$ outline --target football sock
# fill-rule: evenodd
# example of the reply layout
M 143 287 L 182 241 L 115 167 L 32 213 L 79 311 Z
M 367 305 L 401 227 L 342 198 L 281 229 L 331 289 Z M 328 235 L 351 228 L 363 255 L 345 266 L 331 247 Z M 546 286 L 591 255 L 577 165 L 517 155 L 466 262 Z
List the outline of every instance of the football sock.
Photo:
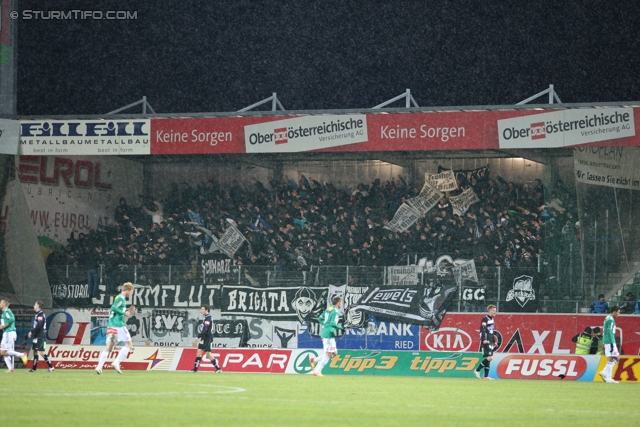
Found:
M 320 372 L 322 364 L 321 366 L 321 364 L 325 357 L 326 357 L 324 354 L 316 358 L 316 366 L 314 370 L 312 371 L 315 373 Z
M 37 365 L 39 360 L 37 353 L 36 353 L 33 358 L 33 365 L 32 370 L 36 371 L 35 370 L 37 369 Z
M 479 372 L 484 368 L 486 359 L 483 359 L 480 363 L 475 370 Z
M 198 371 L 197 370 L 200 364 L 201 358 L 202 357 L 196 357 L 194 364 L 194 371 Z
M 101 354 L 97 368 L 101 370 L 109 355 L 109 350 L 105 349 L 104 349 Z
M 211 362 L 213 365 L 217 370 L 220 370 L 220 368 L 217 362 L 217 359 L 212 357 Z
M 49 368 L 53 368 L 52 362 L 51 362 L 49 358 L 46 354 L 44 355 L 43 356 L 44 361 L 48 364 Z
M 325 354 L 318 359 L 317 360 L 317 365 L 314 371 L 316 373 L 320 373 L 326 364 L 329 362 L 330 358 Z
M 485 359 L 484 364 L 484 374 L 485 378 L 489 376 L 490 366 L 490 361 Z
M 612 371 L 615 364 L 615 362 L 607 362 L 605 369 L 606 375 L 607 373 L 607 378 L 611 378 L 612 376 Z
M 8 369 L 9 370 L 13 370 L 13 364 L 12 357 L 8 356 L 4 356 L 4 360 L 6 365 Z
M 128 354 L 130 350 L 128 346 L 123 346 L 125 347 L 122 347 L 116 359 L 116 362 L 119 363 L 123 361 L 126 357 Z

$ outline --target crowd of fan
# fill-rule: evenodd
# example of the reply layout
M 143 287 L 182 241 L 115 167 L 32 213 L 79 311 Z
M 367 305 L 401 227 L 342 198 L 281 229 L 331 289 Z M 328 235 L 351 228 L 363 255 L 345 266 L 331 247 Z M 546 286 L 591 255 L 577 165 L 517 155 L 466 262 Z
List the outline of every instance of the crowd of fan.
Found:
M 408 182 L 401 176 L 383 183 L 377 179 L 369 185 L 361 184 L 349 191 L 299 175 L 299 179 L 270 180 L 266 185 L 256 180 L 250 188 L 240 186 L 236 181 L 226 190 L 215 179 L 200 183 L 194 189 L 189 183 L 173 184 L 169 196 L 162 201 L 143 196 L 138 206 L 131 206 L 122 198 L 115 211 L 113 225 L 71 236 L 63 253 L 50 255 L 48 264 L 70 264 L 93 266 L 98 264 L 177 265 L 192 263 L 196 256 L 213 256 L 220 252 L 216 243 L 229 226 L 236 226 L 248 240 L 234 256 L 236 262 L 246 265 L 271 265 L 283 269 L 308 270 L 311 266 L 328 265 L 386 266 L 406 262 L 407 256 L 434 259 L 441 255 L 475 260 L 477 266 L 501 266 L 506 268 L 535 266 L 540 252 L 560 252 L 566 239 L 579 237 L 576 227 L 577 213 L 573 196 L 560 181 L 546 191 L 539 179 L 531 186 L 520 186 L 489 173 L 487 167 L 472 171 L 456 172 L 459 189 L 471 187 L 480 198 L 463 216 L 455 215 L 446 197 L 405 232 L 396 232 L 385 228 L 399 206 L 408 199 L 419 194 L 422 184 Z

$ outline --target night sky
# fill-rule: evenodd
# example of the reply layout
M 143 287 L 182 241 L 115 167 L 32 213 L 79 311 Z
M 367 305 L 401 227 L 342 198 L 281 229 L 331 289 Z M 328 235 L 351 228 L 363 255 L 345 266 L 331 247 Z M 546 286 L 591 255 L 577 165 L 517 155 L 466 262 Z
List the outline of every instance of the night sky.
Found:
M 46 1 L 20 0 L 18 55 L 18 113 L 22 115 L 101 114 L 138 100 L 145 94 L 157 113 L 235 111 L 276 93 L 287 110 L 369 108 L 410 89 L 421 107 L 437 106 L 514 104 L 554 84 L 563 103 L 640 101 L 640 1 L 563 1 L 331 1 L 321 2 L 281 0 L 257 1 Z M 137 20 L 24 20 L 24 10 L 68 10 L 137 11 Z

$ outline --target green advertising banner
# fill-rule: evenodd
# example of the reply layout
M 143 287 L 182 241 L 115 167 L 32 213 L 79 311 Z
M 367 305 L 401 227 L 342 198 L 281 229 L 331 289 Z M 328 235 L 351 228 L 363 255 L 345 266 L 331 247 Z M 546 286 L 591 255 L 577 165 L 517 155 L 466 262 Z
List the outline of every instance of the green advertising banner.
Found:
M 407 376 L 453 377 L 460 378 L 473 378 L 475 369 L 482 359 L 482 353 L 428 352 L 390 351 L 340 350 L 338 355 L 327 364 L 323 370 L 324 375 L 374 375 Z

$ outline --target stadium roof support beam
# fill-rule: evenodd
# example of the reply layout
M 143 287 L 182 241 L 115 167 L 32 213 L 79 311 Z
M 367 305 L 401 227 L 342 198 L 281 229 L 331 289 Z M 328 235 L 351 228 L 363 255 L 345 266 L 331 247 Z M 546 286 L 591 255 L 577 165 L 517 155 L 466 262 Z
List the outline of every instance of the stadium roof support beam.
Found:
M 272 96 L 269 97 L 251 105 L 241 109 L 237 112 L 243 112 L 251 110 L 256 107 L 270 102 L 272 106 L 271 111 L 277 111 L 278 107 L 283 111 L 285 111 L 285 109 L 277 97 L 276 92 L 273 92 Z
M 554 89 L 554 85 L 550 84 L 548 89 L 546 89 L 524 100 L 517 103 L 516 105 L 523 105 L 527 103 L 544 95 L 548 94 L 549 104 L 554 104 L 554 100 L 561 104 L 562 102 L 558 96 Z
M 112 114 L 116 114 L 123 111 L 136 106 L 138 105 L 142 105 L 142 114 L 147 114 L 147 108 L 152 114 L 156 114 L 154 110 L 149 103 L 146 96 L 143 96 L 141 100 L 135 102 L 127 105 L 118 109 L 114 110 L 105 114 L 109 115 Z
M 410 108 L 412 103 L 414 107 L 419 108 L 419 107 L 412 95 L 410 89 L 406 89 L 406 92 L 391 99 L 371 108 L 374 109 L 379 109 L 387 106 L 388 105 L 404 98 L 406 102 L 406 108 Z
M 528 160 L 538 163 L 546 165 L 550 163 L 550 157 L 555 157 L 548 155 L 542 154 L 533 150 L 519 149 L 513 149 L 509 150 L 502 150 L 511 156 Z

